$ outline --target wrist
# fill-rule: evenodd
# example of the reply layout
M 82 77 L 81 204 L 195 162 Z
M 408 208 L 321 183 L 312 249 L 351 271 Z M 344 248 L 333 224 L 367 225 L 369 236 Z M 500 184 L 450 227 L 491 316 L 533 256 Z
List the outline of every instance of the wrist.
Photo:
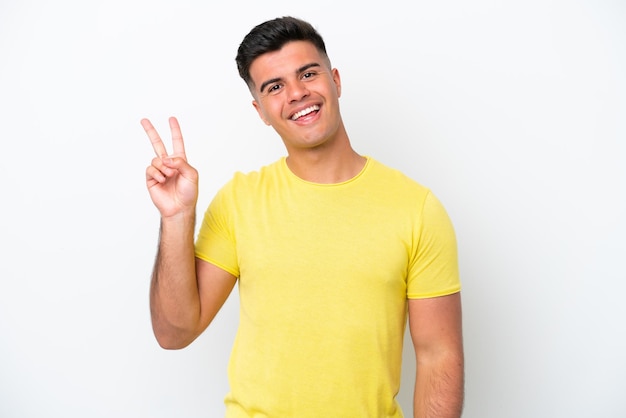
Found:
M 186 209 L 171 215 L 165 216 L 161 215 L 161 228 L 169 228 L 171 227 L 176 228 L 195 227 L 196 212 L 195 207 L 191 207 L 193 208 Z

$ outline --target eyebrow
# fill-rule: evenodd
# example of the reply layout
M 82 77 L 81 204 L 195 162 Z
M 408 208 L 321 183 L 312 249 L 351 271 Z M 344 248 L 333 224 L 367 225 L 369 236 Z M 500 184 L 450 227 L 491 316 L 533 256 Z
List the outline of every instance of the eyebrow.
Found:
M 306 64 L 299 68 L 294 72 L 297 74 L 299 74 L 313 67 L 318 67 L 322 66 L 318 63 L 314 62 L 312 63 Z M 262 93 L 268 85 L 282 80 L 282 78 L 278 77 L 266 81 L 262 83 L 259 89 L 259 92 Z

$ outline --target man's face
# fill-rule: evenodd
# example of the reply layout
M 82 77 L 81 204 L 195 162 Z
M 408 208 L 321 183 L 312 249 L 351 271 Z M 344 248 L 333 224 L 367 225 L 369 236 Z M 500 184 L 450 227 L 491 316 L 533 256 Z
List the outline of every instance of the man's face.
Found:
M 253 104 L 263 122 L 273 127 L 283 140 L 290 154 L 298 150 L 316 147 L 334 139 L 341 123 L 338 100 L 341 92 L 340 78 L 336 69 L 331 69 L 327 58 L 320 54 L 312 43 L 303 41 L 288 42 L 280 51 L 269 52 L 255 59 L 250 68 L 250 73 L 253 83 L 251 90 L 254 98 Z

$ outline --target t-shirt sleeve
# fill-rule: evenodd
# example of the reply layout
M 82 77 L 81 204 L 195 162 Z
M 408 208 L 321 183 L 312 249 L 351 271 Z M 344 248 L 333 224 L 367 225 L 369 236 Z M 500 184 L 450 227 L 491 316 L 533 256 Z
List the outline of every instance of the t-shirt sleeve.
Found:
M 407 297 L 411 299 L 425 298 L 442 296 L 458 292 L 461 288 L 459 273 L 456 236 L 452 223 L 442 203 L 429 191 L 424 200 L 421 217 L 415 228 L 413 245 L 407 280 Z
M 239 269 L 237 259 L 236 243 L 233 226 L 234 222 L 232 218 L 233 214 L 233 209 L 230 204 L 232 197 L 230 193 L 233 184 L 229 183 L 219 190 L 209 205 L 204 215 L 202 223 L 199 230 L 195 245 L 195 253 L 196 257 L 211 263 L 239 278 Z

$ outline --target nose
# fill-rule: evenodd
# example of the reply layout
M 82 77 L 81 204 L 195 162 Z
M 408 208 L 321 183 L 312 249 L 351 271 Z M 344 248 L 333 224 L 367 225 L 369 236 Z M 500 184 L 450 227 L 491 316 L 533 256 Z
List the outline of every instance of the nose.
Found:
M 308 96 L 310 93 L 306 86 L 306 84 L 300 80 L 298 80 L 291 83 L 288 87 L 288 95 L 290 103 L 294 102 L 299 101 Z

